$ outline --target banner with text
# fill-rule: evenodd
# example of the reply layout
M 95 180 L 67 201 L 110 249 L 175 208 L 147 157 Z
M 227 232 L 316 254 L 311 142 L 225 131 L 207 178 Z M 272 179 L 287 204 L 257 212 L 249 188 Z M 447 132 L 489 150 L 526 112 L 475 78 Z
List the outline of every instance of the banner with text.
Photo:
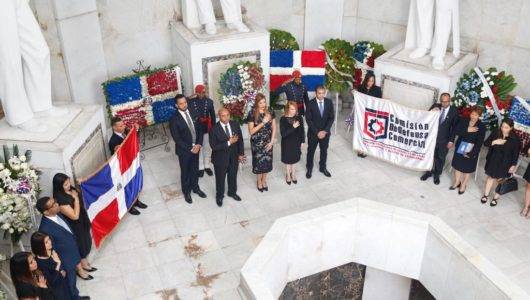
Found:
M 417 110 L 405 107 L 388 100 L 372 97 L 355 91 L 354 96 L 355 102 L 353 148 L 364 153 L 403 167 L 418 170 L 431 170 L 433 163 L 433 158 L 438 127 L 439 112 L 433 112 Z

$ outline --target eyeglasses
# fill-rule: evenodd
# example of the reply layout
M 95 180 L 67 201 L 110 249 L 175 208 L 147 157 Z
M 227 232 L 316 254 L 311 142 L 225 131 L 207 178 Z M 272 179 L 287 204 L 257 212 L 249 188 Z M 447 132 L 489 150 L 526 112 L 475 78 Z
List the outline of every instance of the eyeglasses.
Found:
M 52 208 L 57 205 L 58 205 L 57 201 L 53 200 L 52 204 L 47 207 L 47 210 Z

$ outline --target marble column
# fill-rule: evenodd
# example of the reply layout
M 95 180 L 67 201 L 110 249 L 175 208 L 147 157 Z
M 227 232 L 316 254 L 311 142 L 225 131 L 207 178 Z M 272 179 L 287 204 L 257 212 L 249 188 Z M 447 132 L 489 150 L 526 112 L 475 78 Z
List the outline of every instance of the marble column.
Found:
M 104 103 L 104 97 L 100 84 L 107 80 L 107 70 L 105 58 L 98 14 L 95 0 L 53 0 L 54 10 L 65 67 L 71 96 L 73 102 L 83 104 L 100 103 Z
M 408 300 L 409 298 L 411 283 L 411 279 L 406 277 L 384 271 L 370 267 L 366 267 L 365 279 L 364 283 L 362 300 L 384 300 L 388 299 L 399 300 Z

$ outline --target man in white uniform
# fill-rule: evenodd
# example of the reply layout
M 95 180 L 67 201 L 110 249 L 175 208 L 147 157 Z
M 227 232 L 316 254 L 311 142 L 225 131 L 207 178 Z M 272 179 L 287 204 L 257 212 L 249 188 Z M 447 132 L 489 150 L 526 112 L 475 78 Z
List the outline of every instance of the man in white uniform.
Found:
M 67 113 L 68 109 L 53 107 L 51 99 L 51 86 L 50 53 L 39 26 L 30 8 L 27 0 L 2 0 L 0 6 L 0 19 L 2 23 L 0 27 L 0 97 L 6 120 L 9 124 L 31 132 L 43 132 L 47 130 L 47 126 L 34 119 L 35 113 L 41 116 L 59 116 Z
M 241 9 L 241 0 L 220 0 L 221 5 L 225 22 L 226 22 L 229 29 L 234 29 L 240 32 L 250 32 L 247 26 L 243 24 L 242 20 Z M 212 3 L 212 0 L 196 0 L 197 8 L 199 16 L 199 20 L 201 24 L 205 26 L 205 32 L 211 35 L 216 34 L 217 30 L 215 24 L 216 20 Z
M 415 48 L 410 55 L 411 58 L 420 58 L 427 54 L 430 49 L 430 54 L 433 58 L 432 67 L 440 70 L 444 68 L 444 59 L 450 34 L 453 33 L 453 55 L 457 58 L 460 54 L 459 15 L 459 4 L 458 0 L 411 0 L 405 45 L 405 48 Z M 434 27 L 434 36 L 433 33 L 433 25 Z

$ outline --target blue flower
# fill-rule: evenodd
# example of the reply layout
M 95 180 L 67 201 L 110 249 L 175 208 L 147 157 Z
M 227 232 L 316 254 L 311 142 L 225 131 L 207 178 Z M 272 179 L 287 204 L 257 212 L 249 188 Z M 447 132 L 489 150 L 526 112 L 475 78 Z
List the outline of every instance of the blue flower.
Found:
M 478 93 L 474 91 L 472 91 L 469 93 L 470 103 L 471 105 L 475 105 L 478 101 L 480 97 Z

